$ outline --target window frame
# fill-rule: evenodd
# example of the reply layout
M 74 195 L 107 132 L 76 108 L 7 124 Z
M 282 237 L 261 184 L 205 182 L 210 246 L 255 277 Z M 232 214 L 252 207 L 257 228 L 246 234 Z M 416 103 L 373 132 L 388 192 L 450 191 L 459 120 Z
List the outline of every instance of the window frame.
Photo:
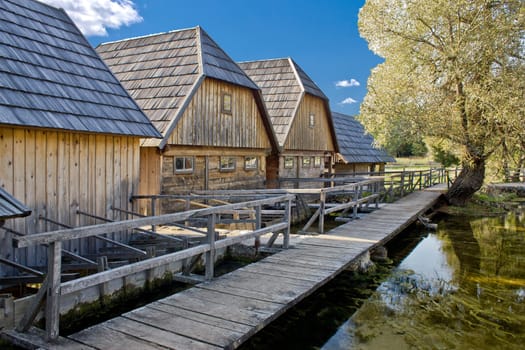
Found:
M 254 156 L 245 156 L 244 159 L 244 169 L 248 171 L 253 171 L 258 169 L 259 160 L 258 157 Z M 249 165 L 249 161 L 251 160 L 254 160 L 254 164 L 253 165 Z
M 285 169 L 293 169 L 295 165 L 295 157 L 291 156 L 285 156 L 283 165 Z M 291 164 L 289 164 L 289 161 L 291 161 Z
M 322 164 L 322 157 L 320 156 L 314 156 L 313 167 L 316 168 L 321 168 Z
M 302 159 L 302 168 L 311 168 L 312 166 L 312 161 L 311 156 L 303 156 Z
M 310 113 L 309 116 L 309 122 L 308 120 L 309 126 L 310 128 L 314 128 L 316 123 L 315 122 L 315 115 L 314 113 Z
M 232 172 L 236 170 L 236 161 L 237 161 L 236 157 L 230 156 L 221 156 L 219 160 L 219 171 L 222 172 Z M 229 166 L 224 167 L 223 164 L 224 161 L 227 161 L 227 165 Z M 231 163 L 231 167 L 230 165 Z
M 188 157 L 186 156 L 174 156 L 173 166 L 173 170 L 174 174 L 190 174 L 194 172 L 195 166 L 195 161 L 193 156 Z M 183 160 L 184 168 L 182 169 L 177 169 L 177 162 L 178 158 Z M 186 168 L 187 160 L 191 160 L 191 168 Z
M 225 114 L 232 114 L 232 102 L 233 98 L 231 93 L 223 92 L 221 95 L 221 112 Z

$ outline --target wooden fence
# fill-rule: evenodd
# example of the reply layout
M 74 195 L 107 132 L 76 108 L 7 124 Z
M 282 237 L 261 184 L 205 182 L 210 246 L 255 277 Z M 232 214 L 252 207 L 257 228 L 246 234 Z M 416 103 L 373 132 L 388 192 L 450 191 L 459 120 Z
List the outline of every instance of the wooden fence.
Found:
M 446 184 L 448 189 L 458 175 L 460 170 L 459 168 L 453 168 L 449 169 L 443 168 L 430 168 L 423 170 L 411 170 L 393 171 L 371 172 L 355 172 L 339 173 L 328 176 L 324 181 L 332 181 L 337 183 L 341 181 L 348 181 L 353 178 L 356 181 L 373 176 L 381 176 L 384 180 L 384 185 L 380 192 L 380 202 L 391 202 L 417 190 L 419 190 L 439 184 Z
M 157 216 L 144 217 L 136 219 L 68 229 L 23 236 L 13 237 L 14 243 L 17 247 L 25 247 L 33 245 L 47 245 L 48 259 L 47 274 L 41 287 L 17 327 L 17 331 L 24 332 L 30 328 L 40 309 L 45 303 L 46 335 L 47 340 L 57 339 L 59 335 L 59 320 L 61 296 L 73 293 L 139 272 L 156 268 L 176 261 L 180 261 L 200 255 L 205 253 L 205 279 L 211 279 L 214 274 L 214 261 L 217 249 L 221 249 L 251 238 L 256 238 L 263 234 L 272 232 L 274 237 L 269 241 L 274 242 L 278 234 L 283 233 L 283 248 L 287 248 L 289 244 L 291 201 L 296 197 L 291 194 L 277 196 L 251 201 L 192 210 Z M 206 242 L 190 248 L 105 271 L 70 281 L 61 283 L 61 268 L 62 242 L 69 240 L 90 237 L 111 232 L 117 232 L 145 227 L 187 221 L 193 218 L 203 218 L 207 219 Z M 215 226 L 219 215 L 226 213 L 231 213 L 237 210 L 253 210 L 255 215 L 255 229 L 249 232 L 216 241 Z M 284 205 L 283 218 L 277 223 L 262 227 L 261 215 L 263 206 L 279 205 Z

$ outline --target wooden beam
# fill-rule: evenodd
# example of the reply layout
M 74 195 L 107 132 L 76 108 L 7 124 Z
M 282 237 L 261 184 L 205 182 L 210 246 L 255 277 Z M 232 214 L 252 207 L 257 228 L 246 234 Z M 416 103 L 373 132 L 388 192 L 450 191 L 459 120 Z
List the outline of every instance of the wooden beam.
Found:
M 273 204 L 294 198 L 293 194 L 289 194 L 281 196 L 274 197 L 210 208 L 199 209 L 150 217 L 141 218 L 88 226 L 79 227 L 29 235 L 18 237 L 12 237 L 17 247 L 24 247 L 37 244 L 46 244 L 57 241 L 61 241 L 89 237 L 110 232 L 117 232 L 144 226 L 151 225 L 162 224 L 179 221 L 183 221 L 194 217 L 211 215 L 225 209 L 236 209 L 260 205 Z
M 45 314 L 46 320 L 46 340 L 51 341 L 56 340 L 59 335 L 60 302 L 61 268 L 61 254 L 62 242 L 60 241 L 50 243 L 48 250 L 48 271 L 47 278 L 48 282 L 47 286 L 46 305 L 46 310 Z
M 211 248 L 206 252 L 205 265 L 205 279 L 210 280 L 214 277 L 215 249 L 216 249 L 215 242 L 215 235 L 216 215 L 214 214 L 208 215 L 207 236 L 208 244 Z
M 88 276 L 71 281 L 63 283 L 61 287 L 61 295 L 71 294 L 71 293 L 119 278 L 136 273 L 165 265 L 170 263 L 179 261 L 199 254 L 204 253 L 210 249 L 210 244 L 202 244 L 185 250 L 184 250 L 141 261 L 136 263 L 115 268 L 111 270 Z
M 29 330 L 40 309 L 44 303 L 47 294 L 48 284 L 48 278 L 46 277 L 43 282 L 40 288 L 34 298 L 33 298 L 22 319 L 16 328 L 17 331 L 21 332 L 25 332 Z

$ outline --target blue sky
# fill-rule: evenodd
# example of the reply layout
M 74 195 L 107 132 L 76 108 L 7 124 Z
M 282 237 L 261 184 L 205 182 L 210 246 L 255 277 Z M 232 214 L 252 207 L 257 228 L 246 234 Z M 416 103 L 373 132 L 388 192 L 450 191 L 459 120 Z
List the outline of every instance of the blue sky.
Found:
M 366 0 L 273 0 L 257 1 L 235 0 L 202 0 L 198 1 L 178 0 L 41 0 L 65 9 L 94 46 L 104 42 L 192 27 L 199 25 L 217 42 L 230 57 L 236 61 L 292 57 L 318 85 L 328 97 L 333 111 L 354 115 L 359 113 L 359 105 L 366 93 L 366 83 L 371 69 L 382 61 L 369 51 L 366 42 L 359 35 L 357 24 L 358 12 Z

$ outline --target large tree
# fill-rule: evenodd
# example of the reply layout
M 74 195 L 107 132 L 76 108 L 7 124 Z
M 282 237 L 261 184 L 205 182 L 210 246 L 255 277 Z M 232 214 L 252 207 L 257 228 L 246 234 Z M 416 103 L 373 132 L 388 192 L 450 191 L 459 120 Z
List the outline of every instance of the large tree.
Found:
M 522 0 L 367 0 L 359 15 L 359 27 L 361 35 L 367 40 L 372 51 L 384 58 L 384 62 L 373 70 L 368 83 L 368 93 L 361 107 L 360 119 L 374 135 L 385 134 L 389 128 L 403 125 L 408 137 L 416 133 L 453 143 L 461 151 L 462 171 L 447 193 L 448 202 L 457 205 L 463 205 L 483 185 L 486 161 L 496 152 L 503 153 L 505 148 L 519 149 L 517 142 L 524 139 L 524 37 L 525 14 Z

